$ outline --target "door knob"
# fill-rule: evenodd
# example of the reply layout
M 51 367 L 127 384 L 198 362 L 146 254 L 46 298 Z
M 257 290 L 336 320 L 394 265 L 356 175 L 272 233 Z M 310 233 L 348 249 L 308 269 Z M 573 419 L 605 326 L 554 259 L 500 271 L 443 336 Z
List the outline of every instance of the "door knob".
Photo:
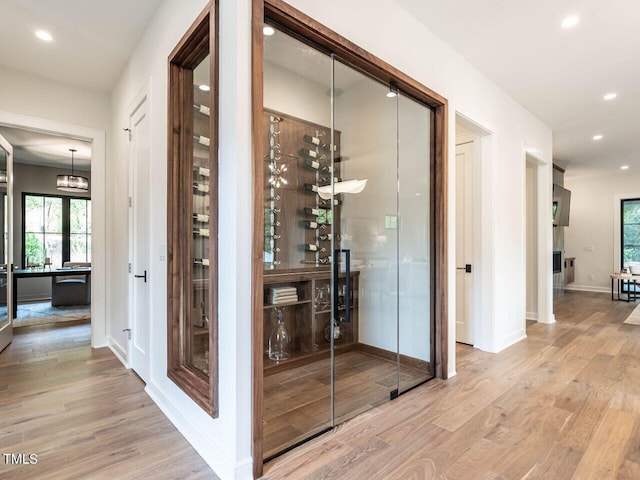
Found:
M 145 283 L 147 283 L 147 272 L 148 271 L 144 270 L 144 274 L 142 275 L 134 275 L 135 278 L 143 278 Z

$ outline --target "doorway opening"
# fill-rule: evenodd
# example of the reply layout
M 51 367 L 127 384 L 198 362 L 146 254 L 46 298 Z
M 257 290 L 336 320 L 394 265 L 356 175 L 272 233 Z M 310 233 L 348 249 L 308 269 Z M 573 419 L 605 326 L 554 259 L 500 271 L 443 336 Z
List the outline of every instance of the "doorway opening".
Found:
M 452 316 L 455 320 L 454 334 L 450 340 L 453 351 L 454 342 L 493 352 L 495 340 L 493 335 L 494 327 L 492 323 L 494 305 L 493 300 L 493 249 L 482 247 L 492 245 L 493 225 L 494 221 L 492 204 L 494 199 L 491 194 L 492 170 L 491 166 L 492 144 L 492 133 L 460 113 L 456 113 L 455 146 L 455 239 L 455 312 Z M 455 356 L 451 362 L 455 366 Z
M 105 286 L 106 282 L 105 191 L 105 136 L 103 131 L 0 111 L 0 128 L 15 133 L 20 144 L 20 138 L 31 139 L 36 138 L 50 140 L 37 142 L 39 146 L 58 151 L 57 165 L 54 154 L 49 154 L 49 166 L 37 166 L 37 154 L 25 147 L 24 157 L 21 152 L 15 157 L 27 159 L 22 162 L 18 161 L 14 178 L 24 169 L 22 176 L 29 177 L 25 192 L 14 199 L 15 210 L 20 209 L 20 220 L 24 219 L 24 227 L 14 229 L 23 246 L 20 253 L 14 250 L 14 264 L 24 268 L 26 276 L 38 276 L 37 264 L 43 272 L 52 273 L 51 278 L 45 279 L 53 290 L 53 279 L 68 280 L 61 273 L 68 273 L 55 268 L 71 269 L 68 283 L 83 282 L 87 299 L 85 303 L 90 304 L 91 341 L 93 348 L 107 345 Z M 85 153 L 78 159 L 80 170 L 75 174 L 85 177 L 93 177 L 90 181 L 90 195 L 69 194 L 57 190 L 57 173 L 71 173 L 71 160 L 69 147 Z M 62 226 L 59 232 L 42 230 L 41 239 L 36 229 L 30 229 L 31 219 L 25 218 L 25 201 L 38 212 L 35 207 L 39 200 L 42 204 L 43 222 L 50 220 L 52 225 L 57 224 L 57 212 L 59 207 Z M 62 303 L 78 303 L 66 295 L 77 295 L 77 288 L 71 293 L 60 290 Z M 43 194 L 33 182 L 47 182 L 48 190 Z M 78 165 L 74 151 L 74 171 Z M 53 181 L 41 179 L 53 175 Z M 40 151 L 40 158 L 48 156 Z M 49 242 L 44 238 L 48 233 L 50 237 Z M 75 312 L 81 316 L 88 312 Z M 38 175 L 33 172 L 37 169 L 41 169 Z M 60 252 L 56 249 L 58 244 L 59 239 Z M 65 142 L 74 143 L 70 147 Z M 66 145 L 61 147 L 60 141 Z M 40 159 L 40 163 L 48 161 Z

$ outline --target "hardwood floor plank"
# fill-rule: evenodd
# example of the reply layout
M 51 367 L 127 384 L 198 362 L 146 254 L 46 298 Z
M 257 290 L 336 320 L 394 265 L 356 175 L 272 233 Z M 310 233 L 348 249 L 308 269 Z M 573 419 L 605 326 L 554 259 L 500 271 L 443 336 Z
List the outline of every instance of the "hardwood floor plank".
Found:
M 17 328 L 11 345 L 0 354 L 0 385 L 4 386 L 0 399 L 0 443 L 4 453 L 37 453 L 37 465 L 0 464 L 0 479 L 53 479 L 58 480 L 84 478 L 98 479 L 155 478 L 216 479 L 217 477 L 144 392 L 144 383 L 131 371 L 126 370 L 109 349 L 90 348 L 90 323 L 66 322 L 68 323 Z
M 498 354 L 491 354 L 458 344 L 457 377 L 444 381 L 433 381 L 375 408 L 267 464 L 267 478 L 337 478 L 353 480 L 458 479 L 522 480 L 580 478 L 640 478 L 640 327 L 621 324 L 636 305 L 612 301 L 605 293 L 568 293 L 553 304 L 557 323 L 552 325 L 528 323 L 526 339 Z M 366 450 L 371 437 L 382 442 L 374 455 L 357 455 Z M 324 451 L 331 452 L 325 461 Z

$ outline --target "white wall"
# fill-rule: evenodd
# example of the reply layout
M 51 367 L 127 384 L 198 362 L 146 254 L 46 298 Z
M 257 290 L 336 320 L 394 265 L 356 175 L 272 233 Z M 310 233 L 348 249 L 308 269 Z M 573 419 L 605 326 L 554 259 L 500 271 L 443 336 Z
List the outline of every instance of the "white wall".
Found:
M 93 91 L 61 83 L 40 77 L 0 67 L 0 110 L 38 118 L 50 120 L 101 130 L 108 130 L 109 125 L 109 105 L 107 93 Z
M 571 191 L 570 225 L 565 228 L 564 239 L 565 257 L 575 257 L 575 282 L 564 287 L 571 290 L 584 290 L 609 292 L 611 287 L 610 274 L 620 269 L 619 258 L 619 231 L 619 203 L 621 198 L 640 198 L 640 173 L 622 172 L 609 175 L 587 176 L 589 175 L 573 176 L 569 169 L 565 175 L 565 187 Z
M 488 213 L 484 225 L 491 224 L 490 231 L 483 238 L 483 268 L 493 286 L 492 298 L 484 299 L 489 309 L 482 314 L 491 322 L 487 340 L 481 347 L 487 350 L 498 351 L 525 336 L 526 301 L 525 296 L 525 259 L 522 253 L 525 231 L 525 196 L 522 186 L 525 165 L 523 159 L 524 146 L 537 151 L 537 155 L 548 165 L 543 172 L 551 185 L 551 157 L 552 143 L 551 130 L 512 99 L 439 38 L 390 0 L 356 0 L 349 2 L 330 0 L 320 3 L 307 0 L 290 0 L 289 3 L 447 98 L 449 102 L 448 130 L 455 133 L 455 113 L 460 112 L 492 133 L 491 147 L 483 173 L 483 210 Z M 450 332 L 455 329 L 455 264 L 448 261 L 449 281 L 448 290 L 449 300 L 448 315 Z M 455 204 L 453 196 L 449 195 L 448 216 L 449 252 L 455 252 Z M 449 135 L 448 189 L 451 193 L 455 187 L 455 137 Z M 455 338 L 449 337 L 449 371 L 455 372 Z M 385 25 L 384 29 L 371 30 L 371 25 Z M 551 226 L 546 226 L 550 243 Z M 514 280 L 521 286 L 514 291 Z
M 151 209 L 149 213 L 151 262 L 149 276 L 151 296 L 150 380 L 146 390 L 183 434 L 222 479 L 251 478 L 251 225 L 250 36 L 250 1 L 220 2 L 220 76 L 219 178 L 220 245 L 219 258 L 220 281 L 219 286 L 219 418 L 213 419 L 189 399 L 167 376 L 166 348 L 167 342 L 167 265 L 160 257 L 160 250 L 166 246 L 167 175 L 167 96 L 168 56 L 206 4 L 206 0 L 165 0 L 148 27 L 111 95 L 112 131 L 108 180 L 110 197 L 108 217 L 112 258 L 109 273 L 109 336 L 115 349 L 126 356 L 128 340 L 121 330 L 127 327 L 128 235 L 127 213 L 129 140 L 121 128 L 127 127 L 130 104 L 145 85 L 149 84 L 151 175 L 149 179 Z

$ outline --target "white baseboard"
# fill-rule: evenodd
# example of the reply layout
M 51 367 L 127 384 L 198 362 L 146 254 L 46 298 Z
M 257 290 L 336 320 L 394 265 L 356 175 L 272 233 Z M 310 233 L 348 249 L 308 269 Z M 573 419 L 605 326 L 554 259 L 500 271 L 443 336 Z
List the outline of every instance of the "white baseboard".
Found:
M 159 388 L 151 381 L 144 389 L 147 393 L 165 415 L 203 459 L 222 480 L 253 480 L 253 466 L 252 459 L 248 458 L 236 464 L 229 457 L 207 438 L 205 432 L 187 416 L 177 403 L 173 401 Z
M 505 349 L 518 342 L 527 338 L 526 331 L 522 330 L 519 330 L 510 335 L 508 335 L 498 340 L 496 347 L 496 351 L 493 353 L 497 353 Z
M 609 287 L 594 286 L 586 285 L 579 285 L 572 284 L 564 286 L 565 290 L 578 291 L 592 292 L 603 293 L 611 293 L 611 288 Z M 617 290 L 614 290 L 614 293 L 617 293 Z
M 526 312 L 526 320 L 536 321 L 537 323 L 538 319 L 538 313 L 536 312 Z
M 127 355 L 126 353 L 117 342 L 114 341 L 112 337 L 109 336 L 107 345 L 114 354 L 128 370 L 131 368 L 126 359 Z
M 457 373 L 454 369 L 453 371 L 449 371 L 448 374 L 448 379 L 456 376 L 457 374 Z

